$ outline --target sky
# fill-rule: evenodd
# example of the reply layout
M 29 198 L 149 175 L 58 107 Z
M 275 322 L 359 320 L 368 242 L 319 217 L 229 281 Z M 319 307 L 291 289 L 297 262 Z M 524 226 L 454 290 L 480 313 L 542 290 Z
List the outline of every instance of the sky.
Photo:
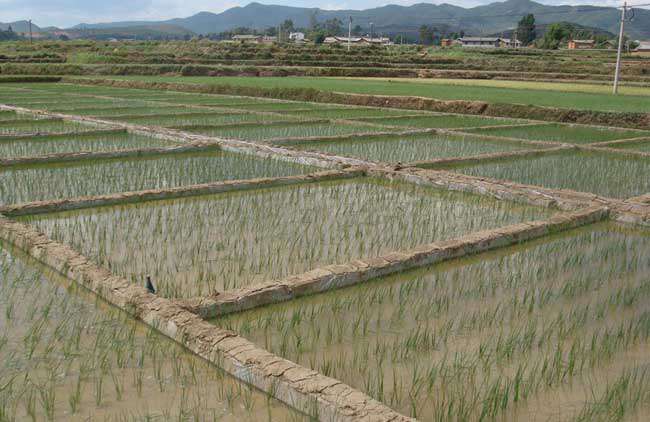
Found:
M 161 20 L 178 17 L 186 17 L 201 11 L 207 11 L 218 13 L 235 6 L 244 6 L 252 0 L 71 0 L 0 0 L 0 22 L 9 22 L 32 19 L 34 23 L 42 27 L 47 26 L 69 27 L 79 23 L 93 23 L 138 20 Z M 323 9 L 364 9 L 391 4 L 409 5 L 424 2 L 440 4 L 448 3 L 464 7 L 472 7 L 490 3 L 496 0 L 444 0 L 436 1 L 414 0 L 269 0 L 257 0 L 259 3 L 306 7 L 319 7 Z M 563 4 L 571 4 L 575 5 L 590 4 L 601 6 L 618 6 L 622 2 L 618 0 L 535 0 L 540 3 L 552 5 Z

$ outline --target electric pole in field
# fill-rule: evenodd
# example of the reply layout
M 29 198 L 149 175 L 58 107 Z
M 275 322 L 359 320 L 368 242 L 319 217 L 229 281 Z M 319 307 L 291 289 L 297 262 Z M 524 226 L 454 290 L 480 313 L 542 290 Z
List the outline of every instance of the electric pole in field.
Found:
M 350 51 L 351 45 L 351 38 L 352 20 L 352 16 L 349 16 L 348 35 L 348 37 L 347 50 Z
M 30 42 L 31 43 L 33 43 L 32 26 L 32 22 L 31 19 L 28 21 L 29 25 Z
M 627 6 L 627 2 L 625 2 L 622 8 L 620 28 L 618 43 L 617 57 L 615 73 L 613 90 L 613 94 L 618 94 L 619 77 L 620 73 L 621 59 L 623 47 L 624 29 L 626 18 Z

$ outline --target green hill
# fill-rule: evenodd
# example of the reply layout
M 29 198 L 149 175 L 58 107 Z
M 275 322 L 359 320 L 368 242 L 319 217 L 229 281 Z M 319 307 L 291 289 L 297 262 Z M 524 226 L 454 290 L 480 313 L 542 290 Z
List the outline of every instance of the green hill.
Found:
M 71 29 L 94 29 L 101 30 L 121 28 L 148 27 L 164 24 L 183 28 L 188 31 L 199 34 L 216 33 L 239 27 L 248 27 L 259 29 L 276 26 L 286 19 L 292 19 L 296 27 L 308 27 L 313 16 L 320 22 L 336 17 L 345 23 L 351 15 L 355 25 L 360 25 L 366 32 L 373 21 L 377 33 L 391 34 L 406 33 L 416 34 L 421 25 L 445 26 L 451 31 L 463 30 L 469 35 L 484 35 L 502 32 L 514 27 L 523 15 L 533 12 L 538 23 L 542 25 L 561 21 L 618 34 L 620 11 L 612 7 L 588 6 L 557 6 L 545 5 L 529 0 L 509 0 L 472 8 L 464 8 L 452 5 L 423 3 L 408 6 L 390 5 L 364 10 L 329 10 L 251 3 L 243 7 L 235 7 L 218 14 L 204 12 L 185 18 L 174 19 L 163 22 L 120 22 L 96 24 L 81 24 Z M 628 36 L 639 39 L 650 39 L 650 9 L 635 9 L 635 20 L 626 26 Z

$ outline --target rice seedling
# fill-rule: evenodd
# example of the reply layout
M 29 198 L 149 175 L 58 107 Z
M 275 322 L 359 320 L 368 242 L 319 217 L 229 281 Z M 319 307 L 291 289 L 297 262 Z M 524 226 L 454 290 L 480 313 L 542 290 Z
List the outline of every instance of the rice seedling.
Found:
M 425 114 L 417 111 L 405 110 L 390 110 L 378 108 L 355 108 L 351 107 L 329 108 L 324 108 L 304 110 L 305 106 L 302 111 L 298 112 L 288 111 L 277 111 L 287 115 L 294 115 L 298 117 L 320 119 L 318 118 L 333 119 L 353 119 L 362 120 L 362 118 L 383 117 L 388 119 L 397 117 Z M 371 121 L 383 124 L 388 124 L 381 120 L 372 119 Z
M 604 127 L 602 128 L 583 126 L 575 126 L 556 124 L 541 124 L 537 126 L 533 126 L 502 128 L 490 128 L 473 130 L 470 132 L 485 135 L 510 137 L 533 140 L 562 142 L 582 144 L 630 138 L 635 138 L 643 136 L 643 132 L 636 131 L 616 130 L 611 130 Z
M 230 180 L 293 175 L 311 172 L 313 168 L 268 158 L 264 159 L 242 154 L 213 151 L 202 153 L 162 155 L 113 160 L 86 161 L 18 167 L 0 170 L 0 203 L 6 204 L 27 202 L 50 199 L 57 199 L 159 188 L 165 188 L 226 180 Z
M 23 119 L 31 119 L 31 115 L 21 114 L 11 111 L 6 111 L 0 110 L 0 122 L 7 121 L 11 121 Z
M 154 116 L 158 114 L 186 113 L 193 110 L 183 107 L 167 107 L 163 106 L 157 107 L 153 107 L 149 104 L 143 105 L 119 104 L 112 106 L 94 107 L 85 108 L 87 107 L 68 109 L 64 110 L 60 109 L 52 110 L 68 114 L 95 116 L 99 116 L 108 119 L 113 119 L 113 116 L 134 115 L 150 115 Z
M 267 104 L 272 102 L 270 101 L 259 98 L 247 97 L 238 97 L 198 94 L 187 94 L 175 93 L 166 97 L 160 97 L 155 100 L 158 101 L 166 101 L 180 104 L 195 105 L 202 105 L 220 107 L 232 107 L 249 104 Z
M 211 128 L 208 127 L 204 128 L 197 127 L 197 129 L 185 128 L 185 130 L 199 133 L 210 136 L 248 140 L 255 140 L 260 141 L 265 139 L 303 137 L 330 136 L 344 135 L 348 134 L 387 131 L 385 128 L 361 125 L 334 123 L 289 123 L 286 125 L 275 125 L 244 126 L 240 127 L 232 126 L 221 128 L 217 127 Z
M 454 171 L 470 175 L 500 179 L 558 189 L 569 189 L 585 192 L 590 192 L 607 197 L 624 198 L 640 195 L 650 192 L 650 180 L 647 176 L 650 169 L 650 159 L 627 157 L 604 153 L 575 152 L 570 154 L 542 156 L 467 166 L 455 167 Z
M 39 133 L 73 132 L 71 131 L 79 132 L 97 129 L 97 126 L 90 125 L 74 122 L 69 122 L 60 120 L 42 119 L 25 119 L 25 120 L 9 122 L 9 121 L 4 123 L 0 122 L 0 135 L 6 136 L 9 135 L 15 135 Z
M 38 156 L 59 153 L 71 153 L 85 151 L 95 152 L 170 146 L 175 143 L 150 137 L 128 133 L 124 131 L 100 135 L 92 134 L 87 135 L 81 134 L 62 137 L 49 137 L 45 136 L 29 138 L 0 139 L 0 156 L 7 158 Z
M 650 383 L 648 383 L 648 367 L 639 367 L 626 370 L 617 378 L 607 384 L 603 392 L 598 397 L 596 391 L 592 395 L 594 400 L 586 404 L 574 420 L 577 422 L 596 421 L 620 421 L 628 419 L 634 419 L 635 414 L 639 407 L 647 409 L 650 404 Z M 638 414 L 641 421 L 647 411 Z
M 103 303 L 53 272 L 42 267 L 17 252 L 0 246 L 0 319 L 4 341 L 0 353 L 0 413 L 3 421 L 34 420 L 104 420 L 111 421 L 164 419 L 166 414 L 178 420 L 197 420 L 258 421 L 270 417 L 274 420 L 308 420 L 286 406 L 224 374 L 221 370 L 192 355 L 176 344 L 118 310 Z M 218 395 L 220 391 L 229 396 L 229 403 Z M 13 308 L 10 319 L 5 316 L 8 306 Z
M 399 162 L 406 163 L 416 161 L 456 157 L 463 157 L 489 153 L 504 152 L 533 148 L 528 146 L 510 142 L 487 141 L 469 136 L 461 136 L 432 134 L 404 136 L 400 135 L 390 136 L 372 136 L 350 140 L 332 141 L 308 141 L 297 143 L 292 142 L 285 145 L 302 150 L 317 151 L 375 161 L 386 162 Z
M 650 153 L 650 137 L 647 141 L 641 142 L 637 142 L 626 144 L 612 145 L 608 145 L 607 147 L 627 150 L 639 152 Z
M 185 115 L 184 114 L 160 116 L 129 118 L 127 117 L 118 119 L 128 123 L 144 125 L 154 125 L 167 127 L 188 126 L 204 126 L 228 124 L 258 122 L 262 124 L 265 122 L 270 122 L 282 120 L 286 121 L 292 119 L 288 116 L 274 116 L 255 114 L 251 114 L 219 113 L 215 114 L 207 113 L 193 113 Z
M 629 415 L 648 398 L 647 379 L 638 369 L 650 366 L 650 313 L 646 310 L 650 299 L 650 232 L 603 223 L 504 249 L 388 277 L 362 285 L 261 308 L 216 319 L 214 324 L 235 330 L 269 350 L 357 387 L 396 409 L 424 420 L 594 420 L 607 420 L 611 414 Z
M 507 119 L 493 119 L 481 117 L 465 115 L 422 115 L 424 116 L 386 118 L 381 120 L 373 119 L 356 119 L 362 121 L 369 121 L 389 125 L 419 128 L 457 128 L 470 127 L 489 126 L 510 125 L 520 123 L 524 123 L 524 121 L 511 120 Z
M 66 110 L 82 108 L 103 107 L 117 107 L 130 105 L 136 107 L 140 105 L 146 105 L 147 103 L 136 101 L 130 102 L 119 100 L 102 99 L 98 98 L 74 97 L 70 97 L 68 98 L 56 98 L 37 100 L 33 100 L 11 101 L 10 104 L 34 109 L 60 110 Z
M 160 294 L 171 297 L 190 297 L 231 289 L 303 272 L 324 264 L 345 263 L 357 258 L 370 257 L 439 240 L 450 239 L 476 230 L 547 217 L 551 211 L 530 206 L 497 201 L 490 198 L 440 190 L 398 182 L 362 178 L 228 193 L 196 198 L 92 209 L 76 212 L 27 217 L 26 221 L 35 224 L 54 238 L 73 245 L 89 257 L 136 283 L 143 283 L 146 275 L 152 275 Z
M 238 104 L 229 107 L 254 111 L 264 111 L 268 112 L 287 111 L 310 110 L 321 110 L 330 108 L 336 110 L 340 110 L 340 107 L 323 104 L 319 104 L 296 102 L 268 102 L 266 103 Z

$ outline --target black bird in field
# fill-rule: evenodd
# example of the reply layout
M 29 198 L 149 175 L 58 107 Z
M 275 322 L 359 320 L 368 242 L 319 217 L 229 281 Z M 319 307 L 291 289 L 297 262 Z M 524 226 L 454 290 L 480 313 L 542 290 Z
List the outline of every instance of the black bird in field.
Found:
M 150 293 L 155 294 L 156 292 L 155 288 L 151 280 L 151 278 L 152 277 L 148 276 L 146 278 L 146 288 Z

